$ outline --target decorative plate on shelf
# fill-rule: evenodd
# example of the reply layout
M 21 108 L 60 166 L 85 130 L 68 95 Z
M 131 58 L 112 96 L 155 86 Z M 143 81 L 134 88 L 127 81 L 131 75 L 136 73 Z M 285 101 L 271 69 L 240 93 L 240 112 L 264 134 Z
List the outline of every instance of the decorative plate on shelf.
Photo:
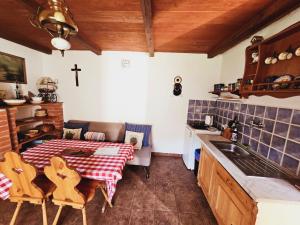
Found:
M 26 101 L 27 100 L 21 99 L 7 99 L 3 101 L 8 105 L 12 106 L 16 106 L 24 104 Z
M 289 83 L 286 83 L 292 80 L 293 78 L 293 76 L 291 75 L 284 75 L 282 76 L 281 76 L 275 80 L 273 80 L 275 81 L 273 82 L 277 84 L 273 84 L 272 87 L 275 89 L 285 89 L 289 87 Z

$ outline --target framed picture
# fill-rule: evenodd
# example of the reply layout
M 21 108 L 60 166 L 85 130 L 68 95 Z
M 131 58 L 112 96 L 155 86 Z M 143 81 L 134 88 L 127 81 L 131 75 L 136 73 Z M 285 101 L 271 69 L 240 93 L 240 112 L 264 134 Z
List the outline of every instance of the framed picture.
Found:
M 0 82 L 12 83 L 17 82 L 23 84 L 27 84 L 26 70 L 25 65 L 25 59 L 20 57 L 0 52 Z

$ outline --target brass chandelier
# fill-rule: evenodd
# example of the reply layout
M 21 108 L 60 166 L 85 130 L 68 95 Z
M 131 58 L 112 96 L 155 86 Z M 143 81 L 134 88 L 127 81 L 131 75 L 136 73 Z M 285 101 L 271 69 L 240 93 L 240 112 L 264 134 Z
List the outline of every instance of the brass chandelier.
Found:
M 64 51 L 70 49 L 72 44 L 68 41 L 71 35 L 76 35 L 78 32 L 78 28 L 74 21 L 70 12 L 64 0 L 48 0 L 48 6 L 45 8 L 39 7 L 36 14 L 30 20 L 31 24 L 35 27 L 46 30 L 52 38 L 51 42 L 52 46 L 61 51 L 63 57 L 64 55 Z

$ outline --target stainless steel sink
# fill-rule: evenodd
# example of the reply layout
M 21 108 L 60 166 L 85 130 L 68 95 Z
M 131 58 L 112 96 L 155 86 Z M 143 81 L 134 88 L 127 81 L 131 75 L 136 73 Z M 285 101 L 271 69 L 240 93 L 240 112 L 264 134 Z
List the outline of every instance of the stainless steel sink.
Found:
M 242 171 L 245 175 L 250 176 L 272 177 L 277 178 L 288 179 L 292 178 L 291 175 L 281 168 L 275 165 L 264 158 L 257 153 L 253 151 L 248 149 L 241 145 L 228 142 L 212 141 L 210 142 Z
M 212 141 L 210 142 L 213 144 L 221 151 L 228 154 L 232 154 L 233 156 L 242 157 L 246 157 L 250 155 L 249 152 L 248 152 L 239 146 L 233 143 L 226 142 Z

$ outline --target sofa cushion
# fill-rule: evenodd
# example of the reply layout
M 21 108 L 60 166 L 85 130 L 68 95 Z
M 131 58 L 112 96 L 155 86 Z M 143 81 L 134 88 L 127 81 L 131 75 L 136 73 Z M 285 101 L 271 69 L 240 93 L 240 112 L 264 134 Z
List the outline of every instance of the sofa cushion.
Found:
M 85 140 L 90 141 L 96 141 L 100 142 L 101 141 L 105 141 L 105 133 L 99 132 L 87 131 L 89 132 L 86 132 L 84 136 L 85 138 Z
M 137 124 L 125 123 L 125 131 L 130 131 L 135 132 L 144 133 L 143 144 L 143 145 L 141 146 L 146 147 L 150 146 L 150 141 L 151 127 L 153 126 L 149 125 Z
M 81 131 L 80 138 L 81 140 L 85 140 L 84 136 L 85 134 L 88 130 L 89 126 L 89 122 L 74 123 L 69 121 L 66 123 L 64 123 L 64 128 L 71 129 L 81 129 L 79 128 L 83 129 Z
M 77 129 L 71 129 L 63 128 L 63 139 L 75 140 L 79 140 L 82 132 L 82 129 L 81 128 Z
M 150 147 L 143 147 L 141 150 L 137 151 L 135 151 L 134 155 L 134 159 L 130 161 L 127 161 L 126 164 L 131 165 L 146 166 L 150 166 L 151 160 L 151 156 L 152 148 Z
M 125 134 L 125 139 L 124 143 L 129 144 L 131 144 L 135 150 L 140 150 L 142 148 L 142 144 L 144 135 L 144 133 L 134 132 L 130 131 L 126 131 Z
M 123 123 L 103 122 L 101 122 L 89 121 L 89 126 L 88 130 L 94 132 L 101 132 L 105 134 L 105 141 L 113 142 L 117 142 L 119 143 L 124 142 L 125 132 L 125 124 Z M 86 121 L 74 120 L 70 120 L 69 122 L 77 123 L 88 122 Z

